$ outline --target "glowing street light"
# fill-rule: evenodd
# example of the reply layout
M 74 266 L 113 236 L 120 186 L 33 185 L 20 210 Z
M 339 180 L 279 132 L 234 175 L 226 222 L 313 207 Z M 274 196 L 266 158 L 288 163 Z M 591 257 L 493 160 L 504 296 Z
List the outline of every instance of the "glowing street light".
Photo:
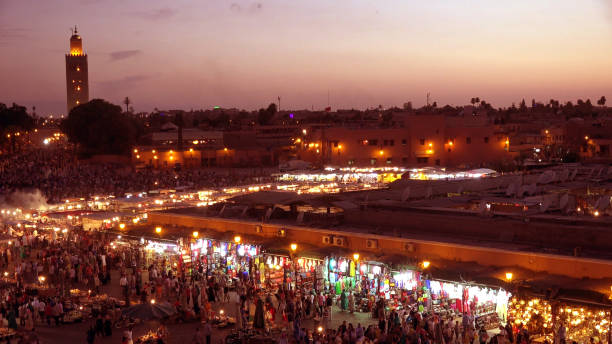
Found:
M 159 234 L 162 232 L 162 227 L 159 227 L 159 226 L 155 228 L 155 232 Z
M 155 302 L 155 299 L 151 299 L 150 302 L 151 304 L 155 304 L 156 300 Z
M 353 256 L 354 260 L 357 261 L 358 261 L 360 257 L 359 253 L 354 253 Z
M 323 327 L 321 326 L 320 325 L 317 329 L 318 332 L 321 333 L 323 332 Z
M 120 229 L 125 229 L 125 225 L 126 226 L 124 223 L 120 223 L 119 226 Z
M 237 244 L 241 242 L 241 237 L 237 235 L 237 236 L 234 237 L 234 242 Z
M 430 265 L 431 264 L 430 261 L 426 261 L 428 260 L 422 262 L 422 267 L 425 269 L 427 269 Z
M 292 251 L 296 251 L 297 249 L 297 244 L 293 243 L 290 245 L 291 252 Z
M 506 280 L 509 282 L 513 279 L 513 273 L 511 272 L 506 272 L 505 275 Z
M 199 234 L 199 232 L 198 231 L 194 231 L 192 234 L 194 238 L 198 238 Z

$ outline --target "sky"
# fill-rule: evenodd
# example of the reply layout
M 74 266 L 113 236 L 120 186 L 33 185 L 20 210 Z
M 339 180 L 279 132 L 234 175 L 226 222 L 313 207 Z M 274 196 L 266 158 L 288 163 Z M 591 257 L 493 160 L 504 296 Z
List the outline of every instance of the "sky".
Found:
M 425 104 L 427 92 L 439 104 L 464 105 L 473 97 L 479 97 L 498 107 L 506 107 L 523 99 L 547 101 L 552 98 L 563 101 L 590 98 L 593 102 L 603 95 L 612 100 L 612 0 L 524 0 L 502 1 L 479 0 L 87 0 L 0 0 L 0 102 L 36 106 L 39 116 L 66 112 L 65 57 L 69 47 L 70 27 L 77 24 L 89 61 L 90 98 L 102 98 L 118 104 L 128 95 L 136 112 L 158 109 L 206 109 L 214 106 L 259 109 L 281 97 L 281 109 L 323 109 L 329 103 L 335 109 L 402 106 L 407 100 L 418 106 Z

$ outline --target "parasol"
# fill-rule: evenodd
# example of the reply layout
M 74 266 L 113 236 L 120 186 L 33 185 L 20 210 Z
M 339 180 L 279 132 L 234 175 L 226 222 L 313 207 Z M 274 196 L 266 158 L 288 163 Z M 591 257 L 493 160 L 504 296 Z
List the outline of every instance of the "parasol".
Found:
M 153 303 L 155 304 L 148 303 L 136 305 L 128 308 L 123 311 L 123 315 L 130 317 L 143 320 L 163 319 L 173 315 L 177 313 L 175 307 L 169 303 L 165 302 L 160 303 Z

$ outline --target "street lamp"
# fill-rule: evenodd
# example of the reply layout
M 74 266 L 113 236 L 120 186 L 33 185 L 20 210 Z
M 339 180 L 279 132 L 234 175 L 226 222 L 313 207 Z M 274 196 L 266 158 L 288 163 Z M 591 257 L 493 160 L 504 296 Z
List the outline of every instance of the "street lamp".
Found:
M 505 275 L 506 280 L 509 282 L 513 279 L 513 273 L 511 272 L 506 272 Z
M 427 269 L 430 265 L 431 264 L 430 261 L 425 260 L 425 261 L 422 262 L 422 265 L 423 269 Z
M 125 224 L 124 223 L 120 223 L 119 226 L 120 229 L 125 229 Z
M 159 227 L 159 226 L 155 228 L 155 232 L 159 234 L 162 232 L 162 227 Z
M 354 253 L 353 256 L 354 260 L 357 261 L 358 261 L 360 256 L 359 253 Z
M 192 234 L 194 238 L 198 238 L 199 234 L 199 232 L 198 231 L 194 231 Z
M 290 247 L 291 251 L 295 252 L 297 249 L 297 244 L 293 243 L 290 245 Z
M 241 242 L 241 237 L 237 235 L 234 237 L 234 241 L 237 245 L 238 244 Z

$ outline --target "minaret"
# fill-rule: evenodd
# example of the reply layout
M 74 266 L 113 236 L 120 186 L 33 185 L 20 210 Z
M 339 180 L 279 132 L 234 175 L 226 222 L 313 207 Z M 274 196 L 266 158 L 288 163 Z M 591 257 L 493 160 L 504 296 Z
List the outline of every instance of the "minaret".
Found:
M 83 51 L 81 38 L 78 34 L 77 28 L 75 25 L 70 41 L 70 50 L 69 54 L 66 54 L 66 71 L 67 93 L 67 109 L 68 113 L 77 105 L 85 103 L 89 101 L 88 72 L 87 56 Z

